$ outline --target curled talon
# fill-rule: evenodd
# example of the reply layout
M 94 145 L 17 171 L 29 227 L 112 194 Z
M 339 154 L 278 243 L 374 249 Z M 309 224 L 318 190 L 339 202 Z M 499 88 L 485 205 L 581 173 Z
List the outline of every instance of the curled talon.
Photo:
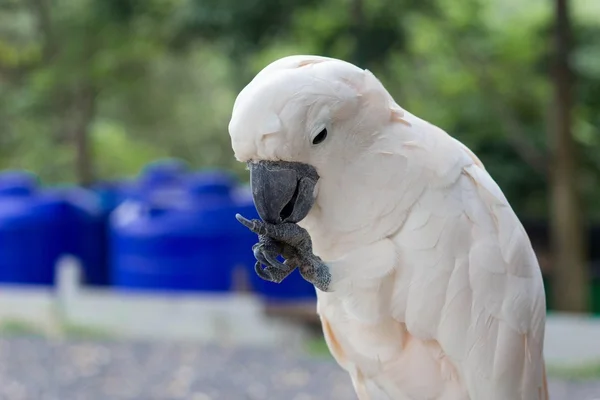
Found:
M 265 253 L 261 251 L 256 251 L 254 255 L 256 259 L 258 262 L 266 267 L 270 267 L 270 263 L 265 256 Z
M 258 260 L 259 254 L 262 254 L 263 245 L 264 244 L 259 242 L 252 246 L 252 249 L 254 257 Z
M 295 268 L 278 269 L 276 268 L 267 266 L 266 268 L 262 268 L 260 262 L 255 263 L 255 271 L 260 278 L 264 280 L 276 283 L 281 283 L 289 274 L 293 272 Z
M 290 268 L 278 261 L 277 258 L 281 252 L 281 247 L 275 242 L 264 240 L 263 241 L 261 237 L 261 241 L 253 246 L 252 248 L 254 256 L 261 264 L 270 267 L 286 270 Z
M 288 268 L 298 268 L 300 264 L 298 260 L 294 257 L 292 258 L 288 258 L 284 261 L 284 265 L 288 266 Z
M 276 259 L 277 255 L 273 256 L 272 253 L 263 250 L 255 253 L 255 258 L 260 262 L 267 267 L 272 267 L 278 269 L 282 269 L 286 270 L 290 268 L 286 266 L 280 262 Z
M 280 269 L 284 269 L 285 270 L 289 269 L 289 266 L 288 266 L 283 263 L 282 263 L 270 254 L 266 252 L 262 252 L 264 253 L 262 254 L 267 261 L 268 261 L 270 266 Z
M 262 279 L 268 281 L 273 281 L 273 279 L 267 268 L 262 268 L 261 261 L 256 261 L 254 269 L 255 269 L 255 273 Z

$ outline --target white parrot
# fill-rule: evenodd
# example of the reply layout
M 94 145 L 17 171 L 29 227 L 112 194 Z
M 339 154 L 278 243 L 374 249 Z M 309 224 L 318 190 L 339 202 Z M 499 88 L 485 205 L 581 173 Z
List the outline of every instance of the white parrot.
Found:
M 238 94 L 228 129 L 236 159 L 249 165 L 254 201 L 262 221 L 237 218 L 261 237 L 254 249 L 257 260 L 257 274 L 278 283 L 296 268 L 316 287 L 319 313 L 328 347 L 339 365 L 349 373 L 359 400 L 547 400 L 548 393 L 543 352 L 546 306 L 541 272 L 527 235 L 504 195 L 479 160 L 467 147 L 435 126 L 402 109 L 373 74 L 344 61 L 319 56 L 301 55 L 280 58 L 266 67 Z M 283 264 L 274 259 L 280 253 L 288 260 Z

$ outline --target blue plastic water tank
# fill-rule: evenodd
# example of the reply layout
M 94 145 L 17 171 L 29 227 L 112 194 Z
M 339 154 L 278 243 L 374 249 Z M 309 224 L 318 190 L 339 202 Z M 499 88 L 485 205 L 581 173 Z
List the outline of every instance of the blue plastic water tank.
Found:
M 58 191 L 65 202 L 65 216 L 63 222 L 67 231 L 65 251 L 77 257 L 82 263 L 84 283 L 90 285 L 99 286 L 108 285 L 110 281 L 108 261 L 108 234 L 107 215 L 103 209 L 100 196 L 93 191 L 77 187 L 72 187 Z
M 298 271 L 295 271 L 279 284 L 263 280 L 255 273 L 254 268 L 256 261 L 253 255 L 252 246 L 258 242 L 258 236 L 250 231 L 242 225 L 238 223 L 236 231 L 236 238 L 235 243 L 236 249 L 234 252 L 235 256 L 234 265 L 243 265 L 247 270 L 253 290 L 268 301 L 282 302 L 309 301 L 316 299 L 316 293 L 313 285 L 302 278 Z M 238 213 L 249 219 L 258 219 L 260 218 L 252 200 L 252 195 L 249 187 L 241 186 L 234 193 L 235 210 L 233 214 Z
M 147 164 L 143 169 L 140 175 L 140 180 L 146 187 L 156 187 L 170 184 L 179 180 L 181 176 L 188 172 L 188 165 L 182 160 L 171 158 L 161 159 Z
M 107 216 L 124 201 L 133 197 L 137 191 L 135 180 L 117 180 L 115 181 L 102 181 L 92 186 L 91 188 L 96 194 L 100 198 L 100 202 L 103 213 Z
M 30 172 L 15 170 L 5 170 L 0 173 L 0 195 L 29 195 L 38 188 L 38 181 L 36 176 Z
M 32 174 L 20 171 L 6 171 L 0 174 L 0 281 L 5 283 L 49 285 L 53 284 L 55 265 L 64 248 L 64 240 L 66 233 L 62 225 L 65 207 L 60 197 L 50 193 L 44 193 L 39 190 L 36 177 Z
M 154 207 L 166 208 L 177 207 L 184 201 L 186 195 L 184 186 L 188 171 L 188 166 L 184 161 L 176 159 L 163 159 L 150 163 L 145 166 L 140 175 L 135 188 L 131 194 L 130 199 L 144 202 Z
M 231 181 L 224 174 L 207 173 L 189 175 L 184 181 L 184 200 L 176 204 L 143 200 L 139 203 L 134 202 L 124 203 L 111 215 L 112 271 L 115 286 L 123 288 L 176 290 L 227 291 L 231 286 L 232 271 L 231 258 L 233 231 L 237 222 L 232 213 Z

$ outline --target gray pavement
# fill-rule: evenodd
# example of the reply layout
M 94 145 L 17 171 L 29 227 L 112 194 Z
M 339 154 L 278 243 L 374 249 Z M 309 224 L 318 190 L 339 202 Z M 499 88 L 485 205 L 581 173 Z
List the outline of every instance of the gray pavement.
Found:
M 264 400 L 356 400 L 348 376 L 330 358 L 317 358 L 288 351 L 240 348 L 207 347 L 192 343 L 125 341 L 80 341 L 21 337 L 17 338 L 0 338 L 0 400 L 119 400 L 124 399 L 147 400 Z M 552 380 L 550 384 L 552 400 L 585 400 L 600 399 L 600 381 L 574 382 Z

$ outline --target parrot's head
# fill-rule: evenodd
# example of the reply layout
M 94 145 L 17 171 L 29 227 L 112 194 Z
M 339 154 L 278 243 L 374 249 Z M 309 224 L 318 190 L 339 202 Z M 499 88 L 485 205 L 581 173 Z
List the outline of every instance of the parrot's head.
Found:
M 353 196 L 357 185 L 366 183 L 376 173 L 377 166 L 357 168 L 372 153 L 390 121 L 390 106 L 393 100 L 381 83 L 368 71 L 341 60 L 317 56 L 289 56 L 275 61 L 263 69 L 240 93 L 235 102 L 229 127 L 233 150 L 237 159 L 248 164 L 254 201 L 260 217 L 268 223 L 300 222 L 316 207 L 323 213 L 343 209 L 344 202 L 360 204 L 357 198 L 338 198 L 343 195 Z M 334 201 L 335 193 L 339 197 Z

